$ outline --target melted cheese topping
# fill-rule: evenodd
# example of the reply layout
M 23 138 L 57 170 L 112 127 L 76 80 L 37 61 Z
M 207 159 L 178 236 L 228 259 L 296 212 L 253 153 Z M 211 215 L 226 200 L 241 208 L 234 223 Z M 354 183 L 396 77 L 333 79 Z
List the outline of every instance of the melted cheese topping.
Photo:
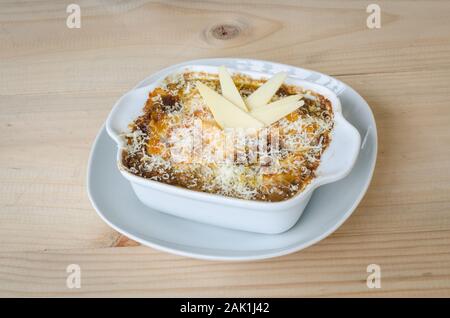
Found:
M 283 97 L 296 94 L 303 94 L 305 103 L 302 107 L 262 130 L 223 130 L 218 126 L 195 86 L 195 81 L 199 80 L 220 93 L 219 75 L 194 72 L 187 72 L 166 78 L 163 84 L 151 92 L 144 108 L 144 113 L 130 125 L 130 132 L 124 135 L 128 145 L 122 156 L 124 165 L 131 173 L 153 180 L 194 190 L 251 200 L 280 201 L 291 197 L 305 188 L 314 177 L 314 173 L 320 162 L 320 158 L 330 141 L 333 124 L 333 114 L 330 102 L 322 96 L 310 91 L 305 91 L 298 87 L 283 84 L 271 101 L 275 101 Z M 242 97 L 247 97 L 266 81 L 256 80 L 244 75 L 236 75 L 233 79 Z

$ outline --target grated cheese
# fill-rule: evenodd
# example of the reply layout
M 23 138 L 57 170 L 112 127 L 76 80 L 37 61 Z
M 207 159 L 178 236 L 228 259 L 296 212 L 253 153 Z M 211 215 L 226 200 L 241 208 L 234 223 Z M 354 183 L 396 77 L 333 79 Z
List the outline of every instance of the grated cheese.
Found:
M 324 97 L 309 91 L 304 91 L 299 88 L 284 86 L 283 91 L 271 100 L 275 101 L 284 95 L 304 94 L 306 104 L 295 111 L 294 117 L 286 116 L 263 130 L 229 131 L 221 129 L 215 122 L 210 110 L 201 97 L 194 83 L 199 80 L 217 91 L 221 91 L 217 74 L 191 72 L 168 76 L 159 89 L 161 93 L 155 94 L 159 88 L 151 93 L 145 109 L 146 114 L 156 114 L 158 119 L 153 121 L 144 115 L 131 124 L 131 131 L 123 135 L 128 144 L 123 157 L 124 164 L 131 173 L 157 181 L 186 187 L 194 190 L 251 200 L 279 201 L 290 197 L 303 190 L 313 177 L 323 152 L 329 144 L 333 122 L 331 104 Z M 239 75 L 233 79 L 241 94 L 252 94 L 263 82 Z M 176 101 L 171 105 L 165 105 L 162 94 L 166 94 Z M 157 150 L 150 148 L 156 145 Z

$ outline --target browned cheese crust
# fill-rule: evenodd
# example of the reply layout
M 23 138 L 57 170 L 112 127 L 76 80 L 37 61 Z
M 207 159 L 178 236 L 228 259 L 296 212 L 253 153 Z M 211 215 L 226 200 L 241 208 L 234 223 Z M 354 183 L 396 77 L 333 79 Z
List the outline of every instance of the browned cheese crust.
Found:
M 143 110 L 143 114 L 130 124 L 131 133 L 125 134 L 128 146 L 122 153 L 122 163 L 128 171 L 138 176 L 192 190 L 251 200 L 269 201 L 273 202 L 285 200 L 304 190 L 314 177 L 323 152 L 329 146 L 333 124 L 333 113 L 330 101 L 323 96 L 311 91 L 306 91 L 299 87 L 283 84 L 271 101 L 294 94 L 303 94 L 305 105 L 268 127 L 279 131 L 279 142 L 275 167 L 267 170 L 267 163 L 261 160 L 251 163 L 238 163 L 236 153 L 233 162 L 219 163 L 205 157 L 200 161 L 191 160 L 190 156 L 187 161 L 175 162 L 171 150 L 176 143 L 187 145 L 192 149 L 194 142 L 190 136 L 196 120 L 201 120 L 203 131 L 207 133 L 201 141 L 201 145 L 210 155 L 223 144 L 222 131 L 215 122 L 209 109 L 204 103 L 194 83 L 199 80 L 220 93 L 220 84 L 217 74 L 188 72 L 175 76 L 168 77 L 161 86 L 151 91 Z M 243 75 L 236 75 L 233 79 L 241 95 L 246 98 L 267 80 L 256 79 Z M 271 142 L 269 137 L 266 148 L 270 151 Z M 243 154 L 248 150 L 244 147 Z

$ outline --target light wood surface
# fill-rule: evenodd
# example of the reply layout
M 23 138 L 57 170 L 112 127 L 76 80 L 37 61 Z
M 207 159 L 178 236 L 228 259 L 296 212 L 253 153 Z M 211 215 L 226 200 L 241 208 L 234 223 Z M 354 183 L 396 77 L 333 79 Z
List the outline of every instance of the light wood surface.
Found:
M 76 0 L 81 7 L 81 29 L 67 29 L 66 1 L 20 1 L 0 0 L 0 296 L 368 296 L 450 296 L 450 1 L 376 1 L 382 9 L 382 29 L 369 29 L 366 25 L 368 1 L 239 1 L 234 4 L 228 2 Z M 303 251 L 279 258 L 247 263 L 208 262 L 171 255 L 141 246 L 112 230 L 97 216 L 86 195 L 86 167 L 91 144 L 114 102 L 122 93 L 153 72 L 174 63 L 196 58 L 225 56 L 265 59 L 313 69 L 332 75 L 354 87 L 371 105 L 378 125 L 379 150 L 374 179 L 365 198 L 350 219 L 330 237 Z M 66 286 L 66 265 L 78 263 L 82 269 L 82 288 L 69 290 Z M 368 289 L 366 267 L 372 263 L 381 265 L 382 289 Z M 223 40 L 214 38 L 211 30 L 221 23 L 239 28 L 238 36 Z

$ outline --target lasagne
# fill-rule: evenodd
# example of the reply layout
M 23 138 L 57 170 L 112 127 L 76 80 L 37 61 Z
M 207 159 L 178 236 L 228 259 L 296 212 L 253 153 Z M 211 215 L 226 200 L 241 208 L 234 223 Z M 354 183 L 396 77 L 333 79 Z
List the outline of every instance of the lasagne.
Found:
M 330 143 L 333 126 L 333 112 L 331 102 L 320 94 L 283 82 L 276 90 L 269 103 L 263 107 L 271 107 L 275 102 L 294 95 L 301 96 L 298 108 L 272 123 L 262 128 L 228 129 L 220 125 L 200 92 L 198 82 L 221 95 L 222 92 L 219 74 L 187 71 L 166 78 L 159 86 L 150 92 L 142 114 L 129 125 L 130 131 L 123 136 L 126 140 L 126 147 L 122 153 L 122 165 L 127 171 L 138 176 L 160 182 L 193 190 L 241 199 L 274 202 L 286 200 L 303 190 L 315 176 L 322 154 Z M 256 79 L 240 73 L 232 75 L 232 80 L 243 101 L 247 100 L 254 92 L 268 81 L 267 79 Z

